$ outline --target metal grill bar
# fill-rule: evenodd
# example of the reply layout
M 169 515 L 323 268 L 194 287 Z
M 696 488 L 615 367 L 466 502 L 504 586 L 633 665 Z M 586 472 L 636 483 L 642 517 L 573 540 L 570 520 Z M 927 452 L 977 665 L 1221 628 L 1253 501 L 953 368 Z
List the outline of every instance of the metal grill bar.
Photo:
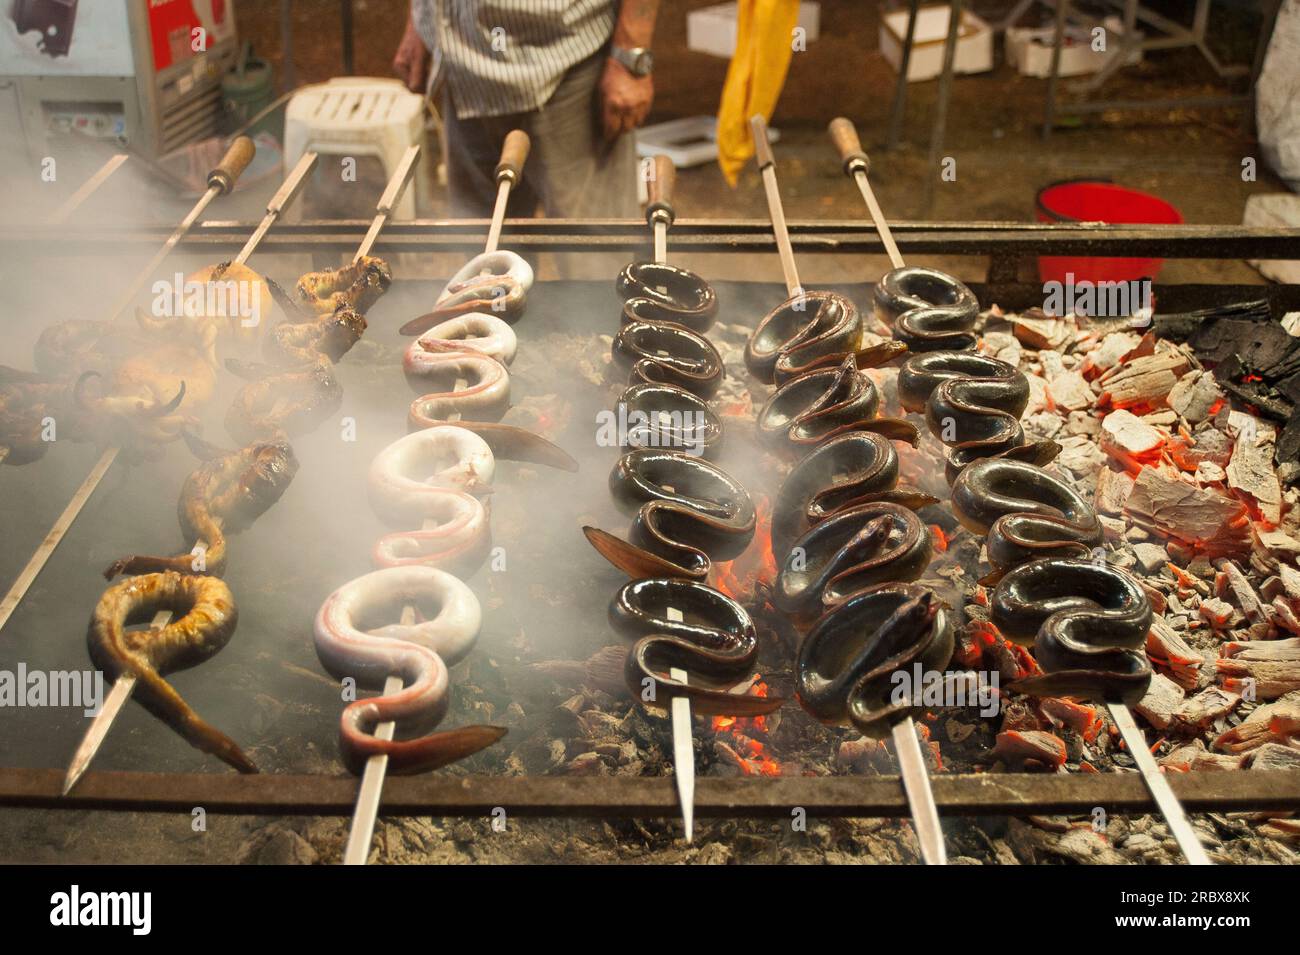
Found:
M 1063 225 L 1000 223 L 943 224 L 901 222 L 890 225 L 903 253 L 963 255 L 1088 255 L 1255 259 L 1293 258 L 1300 243 L 1300 231 L 1233 226 L 1181 226 Z M 534 251 L 638 251 L 648 243 L 641 220 L 574 221 L 576 220 L 506 220 L 512 248 Z M 158 244 L 163 228 L 70 230 L 55 226 L 0 226 L 0 245 L 17 245 L 36 254 L 85 254 Z M 375 248 L 376 252 L 457 252 L 480 249 L 485 220 L 412 220 L 390 223 Z M 770 228 L 757 220 L 678 220 L 674 226 L 674 247 L 684 252 L 774 252 L 776 247 Z M 861 221 L 815 222 L 789 222 L 793 249 L 802 252 L 886 254 L 884 244 L 874 227 Z M 264 241 L 265 252 L 354 251 L 368 222 L 337 220 L 282 225 Z M 192 231 L 179 243 L 182 250 L 198 254 L 241 242 L 253 226 L 240 222 L 208 222 Z
M 346 816 L 352 813 L 359 781 L 351 776 L 293 775 L 164 774 L 133 772 L 87 772 L 72 795 L 61 797 L 62 771 L 53 769 L 0 769 L 0 807 L 153 812 L 188 812 L 199 805 L 212 814 Z M 671 777 L 508 777 L 428 775 L 388 779 L 380 813 L 389 816 L 481 816 L 500 806 L 512 815 L 536 817 L 676 818 L 681 810 Z M 1087 814 L 1099 806 L 1115 813 L 1153 812 L 1155 803 L 1138 773 L 1052 775 L 1018 774 L 936 775 L 932 780 L 935 802 L 944 815 Z M 771 778 L 698 779 L 695 800 L 697 817 L 789 818 L 795 806 L 819 817 L 906 817 L 911 812 L 899 777 L 783 777 Z M 1188 811 L 1283 811 L 1300 809 L 1300 771 L 1169 774 L 1171 786 Z

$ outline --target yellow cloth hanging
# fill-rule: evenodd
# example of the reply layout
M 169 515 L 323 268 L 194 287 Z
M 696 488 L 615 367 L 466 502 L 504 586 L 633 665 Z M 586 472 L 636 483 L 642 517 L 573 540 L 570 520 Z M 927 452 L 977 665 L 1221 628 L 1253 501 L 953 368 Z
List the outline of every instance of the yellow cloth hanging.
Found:
M 799 8 L 798 0 L 738 0 L 737 42 L 724 85 L 717 118 L 718 161 L 724 175 L 732 188 L 736 185 L 739 172 L 754 154 L 749 118 L 759 113 L 769 120 L 783 87 L 792 55 Z

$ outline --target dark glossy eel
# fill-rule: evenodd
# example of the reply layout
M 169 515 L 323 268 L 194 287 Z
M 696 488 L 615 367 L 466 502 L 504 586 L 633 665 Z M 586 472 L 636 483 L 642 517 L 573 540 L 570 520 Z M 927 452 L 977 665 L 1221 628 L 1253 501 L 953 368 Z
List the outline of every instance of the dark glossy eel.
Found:
M 897 697 L 896 672 L 911 676 L 916 665 L 924 673 L 941 672 L 947 667 L 953 651 L 953 626 L 950 614 L 930 589 L 911 583 L 888 583 L 857 593 L 818 620 L 802 643 L 796 665 L 797 696 L 803 708 L 822 723 L 850 726 L 876 739 L 888 735 L 891 724 L 917 711 L 909 696 Z
M 620 395 L 617 412 L 627 421 L 625 446 L 676 449 L 711 457 L 722 441 L 722 423 L 704 399 L 716 393 L 726 372 L 721 357 L 703 334 L 712 324 L 719 308 L 715 291 L 697 273 L 660 263 L 638 262 L 625 266 L 616 279 L 616 293 L 623 299 L 622 326 L 611 348 L 617 365 L 631 369 L 632 384 Z
M 1103 542 L 1103 530 L 1091 505 L 1077 492 L 1055 476 L 1028 462 L 999 458 L 979 460 L 961 472 L 952 488 L 952 508 L 963 525 L 977 534 L 988 534 L 987 549 L 990 562 L 998 575 L 1019 564 L 1045 557 L 1086 557 Z
M 662 448 L 682 450 L 712 458 L 719 452 L 723 438 L 722 422 L 703 399 L 684 389 L 671 385 L 643 382 L 626 388 L 618 400 L 627 423 L 626 445 L 633 448 Z
M 612 346 L 613 358 L 619 367 L 629 370 L 632 383 L 643 382 L 677 386 L 703 398 L 711 397 L 717 393 L 725 374 L 723 361 L 714 346 L 700 334 L 683 325 L 667 322 L 634 319 L 625 322 L 615 337 Z
M 582 530 L 594 547 L 616 567 L 633 577 L 675 577 L 703 581 L 707 576 L 713 560 L 732 560 L 750 544 L 756 525 L 755 508 L 747 491 L 717 465 L 692 455 L 671 450 L 637 449 L 622 456 L 608 479 L 611 492 L 623 510 L 636 514 L 628 542 L 592 526 Z
M 863 331 L 861 315 L 851 300 L 835 292 L 815 291 L 795 295 L 776 307 L 763 318 L 751 336 L 745 350 L 745 362 L 751 373 L 765 384 L 779 384 L 818 368 L 839 365 L 845 357 L 860 354 Z M 865 350 L 860 368 L 882 363 L 904 350 L 895 343 L 888 342 Z
M 1015 688 L 1034 694 L 1080 696 L 1133 703 L 1143 696 L 1152 675 L 1142 647 L 1152 617 L 1148 599 L 1131 577 L 1099 560 L 1082 560 L 1102 544 L 1103 532 L 1093 507 L 1078 492 L 1041 468 L 1060 449 L 1052 441 L 1026 445 L 1019 421 L 1028 399 L 1027 379 L 1009 364 L 969 352 L 937 349 L 972 349 L 978 342 L 971 329 L 979 306 L 962 283 L 935 270 L 895 270 L 877 286 L 877 306 L 913 350 L 927 353 L 909 357 L 899 375 L 900 400 L 909 411 L 925 410 L 928 428 L 949 448 L 948 465 L 953 510 L 964 526 L 978 534 L 987 534 L 987 552 L 994 571 L 981 582 L 996 583 L 992 619 L 1011 639 L 1035 642 L 1037 660 L 1047 675 L 1019 682 Z M 941 303 L 937 311 L 924 301 Z
M 1133 705 L 1144 697 L 1153 673 L 1143 646 L 1153 618 L 1149 600 L 1137 582 L 1123 571 L 1099 561 L 1053 558 L 1032 561 L 1012 569 L 1001 579 L 991 598 L 991 618 L 1003 634 L 1020 643 L 1031 643 L 1045 674 L 1011 683 L 1011 689 L 1035 695 L 1074 696 Z
M 944 350 L 963 351 L 974 347 L 977 339 L 972 329 L 978 316 L 979 303 L 972 291 L 961 281 L 941 271 L 923 267 L 907 266 L 887 272 L 874 287 L 874 302 L 876 315 L 892 327 L 894 338 L 913 352 Z
M 849 355 L 837 366 L 818 369 L 792 378 L 780 387 L 757 413 L 756 425 L 759 439 L 774 450 L 801 456 L 828 439 L 850 431 L 867 430 L 916 445 L 920 439 L 915 425 L 901 419 L 875 417 L 880 398 L 872 380 L 860 370 L 854 356 Z
M 650 262 L 633 262 L 624 267 L 616 278 L 616 292 L 623 300 L 623 324 L 639 321 L 676 323 L 702 335 L 709 330 L 718 312 L 718 298 L 712 287 L 694 272 L 666 264 Z
M 899 464 L 897 453 L 887 438 L 872 431 L 854 431 L 826 440 L 795 466 L 782 485 L 773 508 L 772 535 L 773 553 L 781 563 L 797 539 L 812 527 L 839 510 L 874 501 L 889 501 L 916 509 L 937 502 L 935 498 L 910 490 L 897 488 Z
M 932 555 L 930 531 L 913 511 L 897 503 L 873 502 L 841 510 L 811 528 L 794 543 L 781 566 L 771 599 L 782 612 L 807 619 L 845 602 L 856 593 L 882 583 L 914 581 L 924 572 Z
M 695 581 L 661 578 L 632 581 L 619 590 L 610 605 L 609 616 L 612 627 L 625 635 L 639 638 L 626 658 L 625 677 L 634 698 L 651 707 L 667 709 L 675 697 L 689 697 L 695 713 L 753 717 L 774 711 L 784 703 L 784 699 L 726 692 L 750 675 L 759 650 L 755 626 L 746 610 L 736 601 L 717 590 Z M 689 686 L 670 677 L 672 667 L 689 672 Z M 668 613 L 670 607 L 682 616 L 680 621 Z

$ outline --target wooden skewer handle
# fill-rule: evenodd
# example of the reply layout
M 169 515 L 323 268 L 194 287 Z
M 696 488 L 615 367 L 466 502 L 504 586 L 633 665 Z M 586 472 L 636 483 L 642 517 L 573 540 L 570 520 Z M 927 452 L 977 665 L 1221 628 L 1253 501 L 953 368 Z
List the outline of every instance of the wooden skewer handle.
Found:
M 761 114 L 756 114 L 750 118 L 751 129 L 753 137 L 756 158 L 760 171 L 774 165 L 774 156 L 769 141 L 766 120 Z
M 495 170 L 496 181 L 500 182 L 503 178 L 508 179 L 513 185 L 518 183 L 530 149 L 530 139 L 527 133 L 519 129 L 509 131 L 505 138 L 499 162 Z
M 253 159 L 256 151 L 255 143 L 248 136 L 240 136 L 234 140 L 221 160 L 209 173 L 207 180 L 209 188 L 217 187 L 222 195 L 229 193 L 242 173 Z
M 830 122 L 828 128 L 831 139 L 841 158 L 845 172 L 852 177 L 859 171 L 865 173 L 869 171 L 870 163 L 869 158 L 862 148 L 856 128 L 850 120 L 844 117 L 837 117 Z
M 669 157 L 661 154 L 653 157 L 650 168 L 650 177 L 647 183 L 648 203 L 646 211 L 647 221 L 651 223 L 661 220 L 671 224 L 675 217 L 672 201 L 675 184 L 675 166 Z

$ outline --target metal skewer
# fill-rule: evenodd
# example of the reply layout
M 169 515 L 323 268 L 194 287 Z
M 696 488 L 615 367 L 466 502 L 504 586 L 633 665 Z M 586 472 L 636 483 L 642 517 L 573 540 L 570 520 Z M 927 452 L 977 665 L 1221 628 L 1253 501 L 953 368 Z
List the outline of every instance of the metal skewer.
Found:
M 280 187 L 267 203 L 264 216 L 241 250 L 233 260 L 233 264 L 243 265 L 253 253 L 272 226 L 297 197 L 318 159 L 318 153 L 311 151 L 304 153 L 294 168 L 285 179 Z
M 868 174 L 871 160 L 863 150 L 854 124 L 846 118 L 838 117 L 829 123 L 829 133 L 840 155 L 845 173 L 852 177 L 857 184 L 894 269 L 904 268 L 904 261 L 870 184 Z
M 1110 703 L 1108 709 L 1122 738 L 1180 849 L 1190 865 L 1214 865 L 1187 817 L 1184 810 L 1150 751 L 1144 736 L 1126 704 Z
M 1189 864 L 1200 865 L 1213 865 L 1187 818 L 1184 810 L 1148 749 L 1146 742 L 1128 707 L 1122 704 L 1112 703 L 1107 707 L 1145 782 Z M 895 269 L 904 267 L 904 262 L 868 181 L 869 158 L 862 149 L 857 131 L 850 120 L 840 117 L 829 123 L 829 133 L 844 165 L 844 171 L 856 181 Z M 900 738 L 903 723 L 894 728 L 894 738 L 903 761 L 903 742 Z M 912 730 L 907 734 L 918 759 L 921 753 Z M 925 794 L 921 798 L 929 802 L 933 814 L 933 799 L 927 782 Z M 925 837 L 918 823 L 918 833 L 922 838 L 923 853 Z M 909 786 L 909 801 L 915 803 Z M 937 825 L 937 813 L 933 815 Z
M 370 253 L 382 230 L 389 221 L 414 173 L 421 148 L 418 144 L 408 147 L 389 180 L 387 185 L 376 206 L 376 213 L 352 260 L 354 264 Z
M 387 754 L 377 754 L 368 758 L 364 768 L 351 822 L 343 860 L 343 865 L 365 865 L 368 859 L 382 794 L 388 761 Z M 497 169 L 498 194 L 485 249 L 486 253 L 496 251 L 510 189 L 517 181 L 529 148 L 529 138 L 522 130 L 514 130 L 507 134 Z M 408 150 L 380 202 L 379 211 L 354 261 L 366 254 L 377 237 L 389 210 L 396 205 L 413 169 L 420 147 L 414 146 Z M 377 724 L 373 736 L 384 741 L 392 741 L 396 728 L 395 722 L 388 721 Z M 403 686 L 402 676 L 390 675 L 386 679 L 382 692 L 385 697 L 399 692 Z M 410 625 L 415 620 L 415 607 L 405 606 L 400 617 L 402 625 Z M 452 393 L 464 390 L 469 382 L 465 379 L 457 378 Z M 450 422 L 460 421 L 461 413 L 453 412 L 446 418 Z M 423 526 L 426 530 L 436 526 L 436 522 L 426 521 Z
M 499 162 L 495 169 L 495 176 L 498 186 L 497 194 L 484 253 L 490 254 L 498 249 L 505 214 L 511 189 L 518 183 L 530 149 L 530 139 L 527 133 L 519 129 L 510 131 L 505 137 Z
M 686 842 L 693 842 L 695 771 L 690 700 L 685 695 L 672 699 L 670 710 L 673 746 L 674 778 L 682 813 Z M 669 156 L 659 155 L 649 161 L 647 182 L 648 200 L 645 216 L 653 231 L 654 262 L 665 265 L 667 256 L 667 230 L 675 218 L 672 197 L 675 180 L 675 168 Z M 670 678 L 684 685 L 688 683 L 688 673 L 674 666 L 670 671 Z M 668 606 L 665 611 L 668 620 L 682 622 L 684 618 L 679 608 Z
M 343 865 L 365 865 L 369 855 L 388 762 L 388 754 L 377 754 L 368 758 L 363 773 L 351 822 L 343 859 Z M 378 723 L 373 734 L 375 738 L 387 742 L 393 739 L 397 725 L 392 720 Z M 398 693 L 404 686 L 402 676 L 391 675 L 386 678 L 382 693 L 386 697 Z M 415 621 L 415 607 L 405 606 L 402 611 L 400 619 L 402 626 L 410 626 Z M 434 523 L 426 520 L 424 527 L 428 530 Z
M 753 115 L 750 122 L 755 148 L 755 156 L 761 173 L 774 234 L 777 245 L 788 295 L 792 297 L 801 294 L 803 290 L 800 284 L 776 177 L 774 156 L 768 138 L 766 122 L 761 115 Z
M 105 739 L 113 723 L 132 694 L 138 680 L 134 673 L 125 672 L 119 675 L 75 752 L 66 772 L 61 795 L 66 796 L 85 772 Z M 172 611 L 165 610 L 156 613 L 150 624 L 150 629 L 162 629 L 172 620 Z
M 53 224 L 61 224 L 113 174 L 129 158 L 129 154 L 119 153 L 111 157 L 66 200 L 62 203 L 50 217 L 49 222 Z
M 947 862 L 938 815 L 926 766 L 913 721 L 909 716 L 893 726 L 892 735 L 899 760 L 900 772 L 920 844 L 923 861 L 932 865 L 943 865 Z M 788 290 L 791 296 L 801 293 L 776 178 L 773 153 L 768 143 L 765 123 L 760 115 L 751 119 L 757 159 L 762 171 L 770 215 Z
M 255 146 L 247 137 L 239 137 L 230 147 L 220 163 L 209 173 L 207 190 L 152 259 L 137 275 L 106 318 L 113 322 L 129 304 L 160 263 L 186 233 L 215 196 L 228 193 L 253 157 Z M 4 627 L 27 592 L 118 455 L 120 448 L 110 447 L 103 452 L 67 506 L 0 602 L 0 630 Z

